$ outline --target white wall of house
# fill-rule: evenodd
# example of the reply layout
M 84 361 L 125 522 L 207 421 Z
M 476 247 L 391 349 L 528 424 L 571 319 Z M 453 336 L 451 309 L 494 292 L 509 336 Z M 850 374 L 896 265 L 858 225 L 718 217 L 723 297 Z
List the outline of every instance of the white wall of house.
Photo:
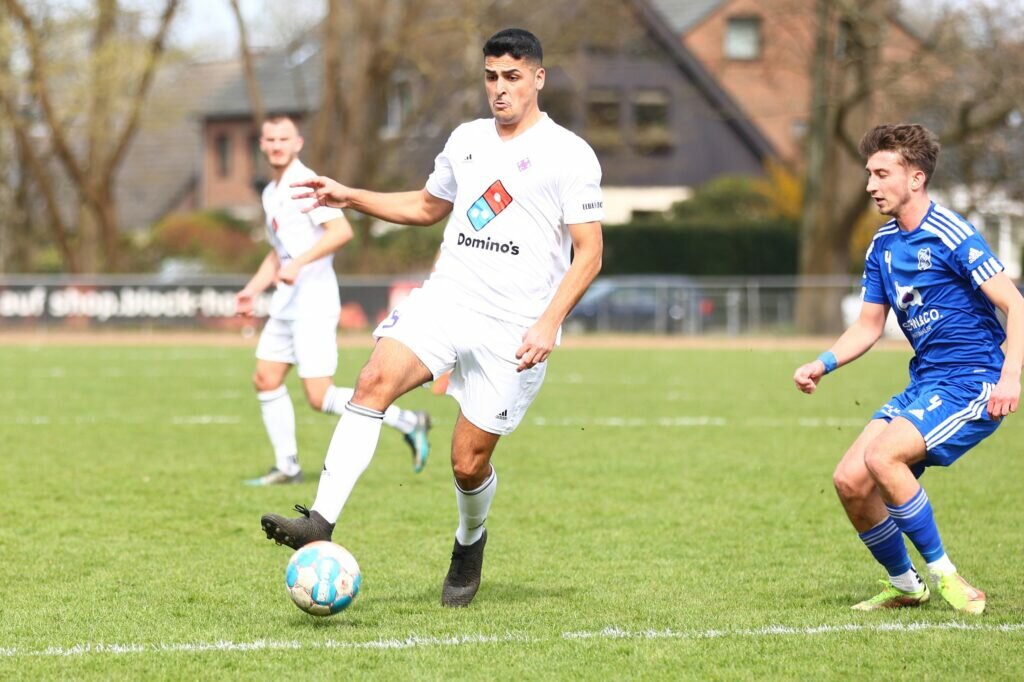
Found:
M 1021 251 L 1024 246 L 1024 202 L 1014 200 L 1008 197 L 1004 191 L 959 186 L 947 191 L 933 193 L 937 201 L 964 215 L 975 227 L 981 230 L 989 244 L 1006 268 L 1007 273 L 1013 280 L 1020 280 L 1022 273 Z
M 694 194 L 689 187 L 623 187 L 602 187 L 605 216 L 604 224 L 621 224 L 630 222 L 635 211 L 654 213 L 666 212 L 674 203 L 688 200 Z

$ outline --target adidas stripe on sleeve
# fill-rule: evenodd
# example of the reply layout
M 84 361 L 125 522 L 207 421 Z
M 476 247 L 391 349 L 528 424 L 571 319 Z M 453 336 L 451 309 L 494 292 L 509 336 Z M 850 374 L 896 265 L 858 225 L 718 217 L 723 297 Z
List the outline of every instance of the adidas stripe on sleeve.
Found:
M 982 235 L 969 223 L 957 214 L 941 206 L 936 206 L 925 226 L 929 231 L 938 236 L 951 249 L 955 266 L 965 278 L 969 280 L 975 289 L 1005 269 L 1003 265 L 994 254 Z

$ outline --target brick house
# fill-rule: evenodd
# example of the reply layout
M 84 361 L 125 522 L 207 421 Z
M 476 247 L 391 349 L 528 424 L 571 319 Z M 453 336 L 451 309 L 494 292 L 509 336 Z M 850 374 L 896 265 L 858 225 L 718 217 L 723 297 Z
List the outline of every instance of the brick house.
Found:
M 772 145 L 678 38 L 648 0 L 631 0 L 629 16 L 634 23 L 630 41 L 611 45 L 583 45 L 573 53 L 545 60 L 549 78 L 540 103 L 553 119 L 580 134 L 594 146 L 603 166 L 609 222 L 627 222 L 634 211 L 661 211 L 687 196 L 691 188 L 723 173 L 760 174 L 766 158 L 775 154 Z M 198 111 L 202 122 L 202 161 L 198 193 L 203 207 L 233 209 L 252 216 L 259 211 L 257 187 L 267 174 L 261 172 L 256 132 L 252 127 L 244 83 L 239 74 L 213 93 Z M 286 111 L 310 121 L 319 99 L 319 49 L 314 41 L 258 58 L 257 73 L 267 111 Z M 460 121 L 448 114 L 452 120 L 437 121 L 411 145 L 400 145 L 401 162 L 390 165 L 405 172 L 404 187 L 423 182 L 449 131 Z M 393 89 L 386 96 L 388 107 L 381 129 L 382 138 L 394 132 L 385 129 L 412 105 L 406 98 L 415 96 L 417 88 Z M 479 92 L 479 116 L 489 116 L 481 87 L 473 85 Z M 537 32 L 546 46 L 558 37 Z
M 781 159 L 791 164 L 798 164 L 802 156 L 802 142 L 808 121 L 811 95 L 810 64 L 813 55 L 816 18 L 814 0 L 654 0 L 672 29 L 771 142 Z M 887 64 L 906 61 L 921 41 L 895 16 L 890 16 L 882 57 Z M 836 49 L 842 49 L 841 34 Z

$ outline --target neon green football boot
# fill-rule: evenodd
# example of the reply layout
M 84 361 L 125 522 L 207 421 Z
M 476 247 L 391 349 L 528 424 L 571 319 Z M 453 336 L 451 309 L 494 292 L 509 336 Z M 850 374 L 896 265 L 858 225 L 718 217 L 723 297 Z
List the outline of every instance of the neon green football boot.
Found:
M 949 603 L 956 610 L 975 615 L 980 614 L 984 611 L 986 604 L 986 597 L 985 593 L 972 586 L 958 573 L 954 572 L 936 577 L 936 588 L 945 601 Z
M 883 591 L 871 598 L 851 606 L 852 610 L 867 611 L 892 608 L 914 607 L 926 603 L 930 596 L 929 588 L 923 582 L 920 590 L 909 592 L 904 591 L 892 585 L 888 579 L 878 581 L 885 586 Z

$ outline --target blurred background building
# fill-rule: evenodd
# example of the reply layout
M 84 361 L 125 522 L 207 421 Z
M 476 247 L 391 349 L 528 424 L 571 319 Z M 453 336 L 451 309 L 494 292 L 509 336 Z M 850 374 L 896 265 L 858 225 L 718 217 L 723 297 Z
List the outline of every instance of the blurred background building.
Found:
M 0 82 L 0 287 L 11 297 L 47 273 L 66 287 L 87 276 L 144 275 L 166 282 L 186 275 L 229 289 L 262 258 L 260 190 L 269 177 L 258 150 L 258 121 L 265 112 L 293 114 L 302 124 L 307 165 L 352 184 L 387 190 L 421 187 L 450 130 L 461 121 L 488 114 L 480 77 L 480 47 L 488 35 L 505 25 L 525 25 L 543 39 L 548 77 L 541 108 L 592 144 L 602 163 L 607 214 L 605 273 L 611 277 L 600 298 L 647 301 L 578 319 L 578 327 L 694 333 L 708 329 L 830 332 L 841 326 L 841 300 L 854 287 L 864 248 L 881 220 L 867 203 L 856 143 L 863 131 L 879 122 L 914 120 L 937 131 L 945 145 L 933 193 L 980 228 L 1018 279 L 1024 223 L 1024 72 L 1024 8 L 975 0 L 946 4 L 829 0 L 451 0 L 273 3 L 266 0 L 154 0 L 129 6 L 110 0 L 82 3 L 6 0 L 0 6 L 0 59 L 7 77 Z M 352 215 L 359 239 L 337 258 L 344 286 L 360 280 L 376 288 L 420 278 L 431 264 L 443 226 L 405 231 Z M 354 323 L 371 323 L 388 297 L 366 295 Z

